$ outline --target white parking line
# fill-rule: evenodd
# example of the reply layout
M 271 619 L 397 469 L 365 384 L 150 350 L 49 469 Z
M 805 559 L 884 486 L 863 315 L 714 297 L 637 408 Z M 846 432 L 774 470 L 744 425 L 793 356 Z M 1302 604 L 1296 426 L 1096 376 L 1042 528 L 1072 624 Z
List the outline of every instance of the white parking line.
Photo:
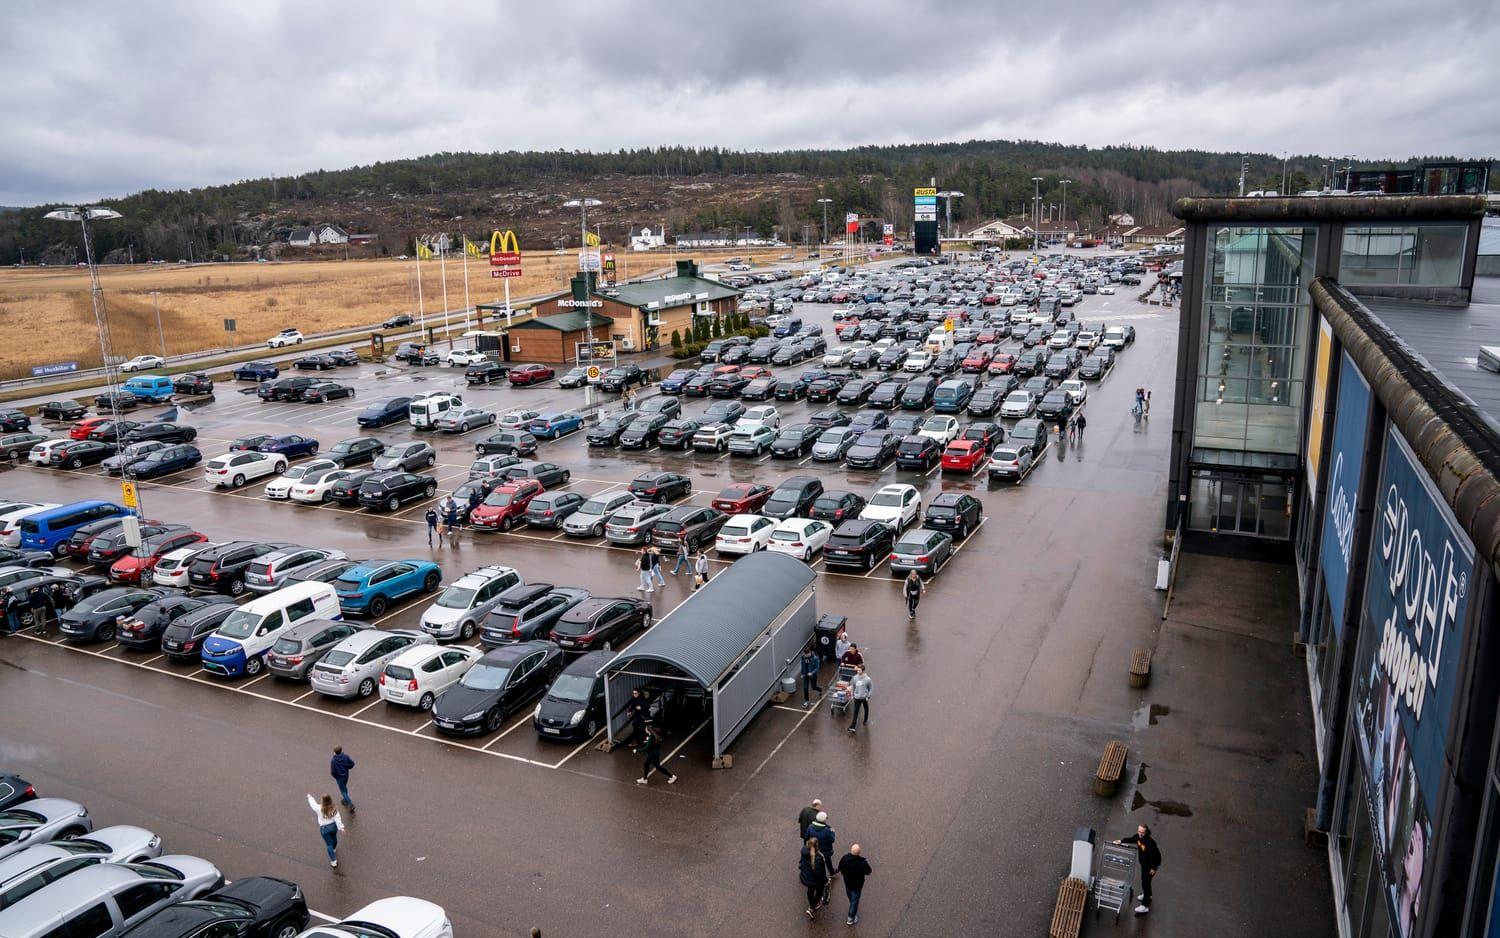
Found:
M 371 702 L 354 713 L 350 716 L 357 717 L 378 704 L 385 703 L 384 699 L 377 694 L 372 695 L 373 698 Z

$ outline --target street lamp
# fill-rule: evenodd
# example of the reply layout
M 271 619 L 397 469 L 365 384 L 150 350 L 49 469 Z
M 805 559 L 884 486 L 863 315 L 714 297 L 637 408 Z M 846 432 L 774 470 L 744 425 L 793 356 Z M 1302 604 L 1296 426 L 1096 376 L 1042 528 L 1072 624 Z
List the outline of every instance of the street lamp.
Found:
M 587 239 L 587 212 L 589 207 L 595 207 L 603 204 L 600 200 L 589 197 L 584 197 L 564 202 L 562 208 L 577 208 L 581 211 L 579 270 L 587 273 L 586 259 Z M 592 311 L 586 304 L 584 309 L 588 343 L 592 343 Z
M 1071 184 L 1073 180 L 1067 179 L 1063 179 L 1059 181 L 1062 188 L 1062 195 L 1061 224 L 1063 227 L 1065 237 L 1067 236 L 1066 217 L 1066 204 L 1067 186 Z
M 820 245 L 828 243 L 828 220 L 827 216 L 828 210 L 828 206 L 833 201 L 831 198 L 823 197 L 816 200 L 816 202 L 822 204 L 823 210 L 823 221 L 822 238 Z
M 159 305 L 159 291 L 152 291 L 153 305 L 158 328 L 161 351 L 161 355 L 164 360 L 167 356 L 166 346 L 165 342 Z
M 1044 177 L 1031 177 L 1034 184 L 1034 193 L 1032 218 L 1034 233 L 1034 252 L 1040 252 L 1040 183 Z
M 949 239 L 953 237 L 951 209 L 952 199 L 965 197 L 963 192 L 955 190 L 944 190 L 937 193 L 938 197 L 943 198 L 945 206 L 945 214 Z

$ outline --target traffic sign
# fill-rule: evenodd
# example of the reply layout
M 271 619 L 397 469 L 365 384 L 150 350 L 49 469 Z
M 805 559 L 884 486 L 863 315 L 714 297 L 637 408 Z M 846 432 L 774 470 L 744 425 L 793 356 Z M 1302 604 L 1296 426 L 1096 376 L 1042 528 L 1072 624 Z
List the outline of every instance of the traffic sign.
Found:
M 492 268 L 491 274 L 492 278 L 503 278 L 518 277 L 522 275 L 522 269 L 511 267 L 501 268 Z
M 136 483 L 125 480 L 122 484 L 122 499 L 125 506 L 132 510 L 137 510 L 139 506 L 137 487 Z
M 943 326 L 945 332 L 953 332 L 955 328 L 955 324 L 954 320 L 950 318 L 945 318 Z
M 586 371 L 586 377 L 590 382 L 594 382 L 598 381 L 601 375 L 601 369 L 595 365 L 590 365 Z

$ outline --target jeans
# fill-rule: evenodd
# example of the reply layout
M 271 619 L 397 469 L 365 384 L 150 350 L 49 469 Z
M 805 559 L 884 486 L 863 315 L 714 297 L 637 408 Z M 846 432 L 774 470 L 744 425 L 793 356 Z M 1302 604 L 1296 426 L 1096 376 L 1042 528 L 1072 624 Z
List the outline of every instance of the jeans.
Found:
M 427 528 L 427 533 L 429 546 L 433 546 L 434 542 L 434 536 L 437 531 L 437 527 L 436 524 L 430 524 Z
M 858 890 L 848 889 L 846 885 L 846 892 L 849 903 L 848 910 L 846 918 L 851 920 L 857 919 L 859 902 L 862 890 Z
M 687 569 L 689 573 L 692 572 L 691 562 L 688 554 L 678 554 L 674 565 L 671 571 L 673 576 L 677 576 L 683 569 Z
M 640 583 L 639 584 L 639 590 L 647 592 L 655 591 L 652 585 L 650 570 L 641 570 L 639 574 Z
M 320 832 L 324 840 L 327 853 L 330 862 L 336 862 L 337 858 L 337 825 L 331 823 L 320 826 Z
M 342 804 L 351 809 L 355 807 L 349 796 L 347 786 L 348 781 L 347 778 L 336 778 L 335 780 L 341 795 Z
M 865 724 L 868 725 L 869 713 L 868 698 L 856 698 L 852 701 L 851 710 L 852 717 L 849 729 L 854 729 L 859 717 L 861 710 L 863 710 Z
M 920 599 L 920 593 L 906 595 L 906 602 L 908 610 L 909 618 L 914 618 L 917 610 Z
M 651 575 L 652 573 L 664 588 L 666 585 L 665 578 L 661 568 L 660 562 L 659 563 L 650 568 Z
M 648 777 L 651 770 L 654 769 L 668 778 L 669 780 L 675 778 L 675 774 L 671 772 L 662 764 L 659 749 L 651 749 L 647 753 L 642 773 L 643 778 Z
M 802 689 L 805 703 L 809 701 L 809 689 L 821 693 L 822 689 L 818 683 L 818 673 L 803 673 L 802 677 Z
M 1141 905 L 1149 908 L 1152 901 L 1152 883 L 1156 872 L 1152 870 L 1142 870 L 1141 879 Z

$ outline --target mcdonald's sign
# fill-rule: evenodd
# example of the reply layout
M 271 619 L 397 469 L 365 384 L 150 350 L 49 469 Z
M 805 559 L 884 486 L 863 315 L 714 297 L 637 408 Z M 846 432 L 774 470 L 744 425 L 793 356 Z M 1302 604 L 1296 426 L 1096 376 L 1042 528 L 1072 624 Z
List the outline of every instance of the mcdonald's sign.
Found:
M 490 264 L 494 267 L 519 267 L 521 263 L 521 256 L 516 235 L 512 230 L 501 231 L 497 230 L 492 233 L 490 245 Z

